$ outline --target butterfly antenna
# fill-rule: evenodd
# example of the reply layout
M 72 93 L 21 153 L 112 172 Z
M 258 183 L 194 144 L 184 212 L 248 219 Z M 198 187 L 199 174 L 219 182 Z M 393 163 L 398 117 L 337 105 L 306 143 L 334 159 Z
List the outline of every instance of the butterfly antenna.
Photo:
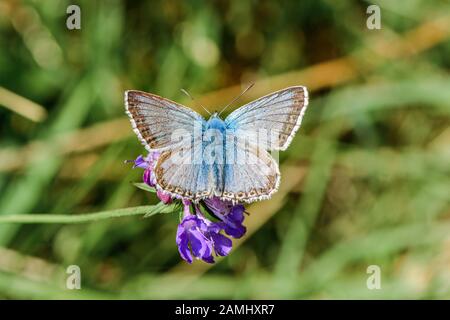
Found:
M 193 97 L 184 89 L 181 89 L 182 94 L 183 93 L 187 96 L 194 102 L 197 104 L 197 103 Z M 198 103 L 210 116 L 212 115 L 204 106 Z
M 253 87 L 255 83 L 251 83 L 247 88 L 236 97 L 221 110 L 218 115 L 220 115 L 226 109 L 240 98 L 249 90 Z

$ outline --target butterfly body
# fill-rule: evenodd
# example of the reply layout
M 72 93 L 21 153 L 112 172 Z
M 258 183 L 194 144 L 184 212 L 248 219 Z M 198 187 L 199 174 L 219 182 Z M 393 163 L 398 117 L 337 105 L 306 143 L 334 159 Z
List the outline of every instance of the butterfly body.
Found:
M 224 120 L 223 120 L 216 114 L 214 114 L 207 120 L 206 125 L 206 130 L 218 130 L 222 133 L 225 133 L 225 131 L 227 128 L 227 126 Z
M 226 161 L 226 143 L 225 139 L 227 130 L 225 122 L 215 113 L 209 118 L 204 127 L 201 138 L 202 144 L 202 149 L 200 153 L 192 155 L 194 158 L 198 158 L 202 163 L 202 171 L 205 179 L 209 180 L 205 185 L 213 186 L 209 191 L 210 194 L 214 194 L 216 196 L 221 196 L 224 188 L 224 177 L 226 173 L 225 169 L 223 165 Z M 204 157 L 199 155 L 205 155 L 208 149 L 210 150 L 209 154 Z
M 299 86 L 281 90 L 256 100 L 234 111 L 224 121 L 216 112 L 207 120 L 195 112 L 177 103 L 149 93 L 131 90 L 125 93 L 126 108 L 134 130 L 147 150 L 161 152 L 154 172 L 158 188 L 170 194 L 196 201 L 215 196 L 236 202 L 250 202 L 268 198 L 277 190 L 280 180 L 279 166 L 267 151 L 285 150 L 299 127 L 308 102 L 308 95 L 305 87 Z

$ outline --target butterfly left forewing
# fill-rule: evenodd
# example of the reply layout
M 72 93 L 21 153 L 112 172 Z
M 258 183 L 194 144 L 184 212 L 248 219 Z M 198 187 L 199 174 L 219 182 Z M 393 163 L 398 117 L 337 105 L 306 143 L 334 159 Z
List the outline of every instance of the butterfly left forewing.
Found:
M 198 135 L 202 131 L 205 121 L 198 113 L 177 103 L 153 94 L 135 90 L 125 91 L 125 100 L 126 110 L 136 134 L 148 151 L 159 151 L 160 155 L 157 161 L 154 172 L 158 189 L 175 196 L 192 199 L 208 197 L 213 189 L 201 165 L 191 160 L 193 156 L 199 157 L 197 145 L 203 140 Z M 193 137 L 196 137 L 195 143 Z
M 200 127 L 204 120 L 198 113 L 175 102 L 165 98 L 152 94 L 135 90 L 129 90 L 125 92 L 125 100 L 126 112 L 130 119 L 133 129 L 141 142 L 146 148 L 149 151 L 157 149 L 169 149 L 174 147 L 177 143 L 173 138 L 173 134 L 175 130 L 186 132 L 186 134 L 193 134 L 196 125 Z

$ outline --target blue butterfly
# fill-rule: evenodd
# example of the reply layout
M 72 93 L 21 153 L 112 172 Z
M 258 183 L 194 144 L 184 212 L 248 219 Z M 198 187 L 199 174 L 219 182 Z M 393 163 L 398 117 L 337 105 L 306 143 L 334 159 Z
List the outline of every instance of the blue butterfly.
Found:
M 300 125 L 308 103 L 308 93 L 306 87 L 294 86 L 272 93 L 247 104 L 232 112 L 224 121 L 219 114 L 214 112 L 207 121 L 194 111 L 180 104 L 153 94 L 132 90 L 125 91 L 126 112 L 130 118 L 133 129 L 142 143 L 149 152 L 159 151 L 160 155 L 154 171 L 157 188 L 171 195 L 189 199 L 195 202 L 206 198 L 217 197 L 235 202 L 250 202 L 269 198 L 278 188 L 280 181 L 279 167 L 268 151 L 286 150 Z M 175 132 L 184 132 L 184 138 L 178 134 L 174 139 Z

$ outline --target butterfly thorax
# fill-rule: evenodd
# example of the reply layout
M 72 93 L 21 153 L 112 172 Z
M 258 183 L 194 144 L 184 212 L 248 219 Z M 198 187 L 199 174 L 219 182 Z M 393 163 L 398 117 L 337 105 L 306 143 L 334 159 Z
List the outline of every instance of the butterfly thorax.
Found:
M 206 129 L 212 129 L 219 130 L 222 134 L 226 129 L 226 125 L 225 121 L 220 118 L 217 113 L 214 113 L 209 119 L 206 124 Z

